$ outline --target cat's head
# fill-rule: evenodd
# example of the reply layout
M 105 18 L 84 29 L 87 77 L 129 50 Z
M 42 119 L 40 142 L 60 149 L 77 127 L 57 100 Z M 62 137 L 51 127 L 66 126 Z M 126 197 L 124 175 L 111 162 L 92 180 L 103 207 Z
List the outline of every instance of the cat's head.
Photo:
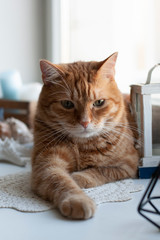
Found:
M 44 60 L 39 61 L 42 73 L 42 77 L 44 84 L 39 101 L 40 112 L 43 116 L 43 120 L 50 124 L 54 128 L 61 133 L 66 134 L 74 138 L 80 138 L 80 139 L 93 137 L 103 133 L 106 127 L 106 123 L 117 121 L 120 116 L 120 112 L 123 108 L 122 94 L 120 92 L 115 81 L 114 74 L 115 76 L 115 65 L 117 57 L 117 53 L 114 53 L 104 61 L 100 62 L 78 62 L 67 64 L 62 64 L 56 65 Z

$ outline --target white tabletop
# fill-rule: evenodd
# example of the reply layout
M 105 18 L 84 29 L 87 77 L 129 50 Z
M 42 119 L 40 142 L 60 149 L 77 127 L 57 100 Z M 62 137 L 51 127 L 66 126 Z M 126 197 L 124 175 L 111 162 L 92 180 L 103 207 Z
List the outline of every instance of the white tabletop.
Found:
M 72 240 L 120 240 L 156 240 L 160 239 L 160 233 L 157 228 L 140 216 L 137 211 L 137 207 L 144 191 L 141 192 L 133 193 L 133 199 L 126 202 L 116 203 L 108 203 L 98 206 L 95 216 L 91 219 L 83 221 L 68 220 L 60 215 L 57 210 L 50 210 L 46 212 L 36 213 L 24 213 L 11 209 L 0 209 L 0 239 L 3 240 L 41 240 L 67 240 L 65 239 Z M 23 170 L 23 168 L 4 163 L 0 163 L 0 176 L 21 171 Z M 136 184 L 140 183 L 145 185 L 145 189 L 149 180 L 134 180 Z M 159 181 L 157 186 L 160 186 Z

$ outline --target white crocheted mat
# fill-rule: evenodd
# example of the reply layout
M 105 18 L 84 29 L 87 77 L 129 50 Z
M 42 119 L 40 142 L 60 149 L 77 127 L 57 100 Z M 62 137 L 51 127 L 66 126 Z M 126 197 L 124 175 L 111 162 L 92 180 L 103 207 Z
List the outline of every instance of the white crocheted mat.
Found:
M 39 212 L 48 210 L 54 208 L 50 203 L 43 200 L 37 196 L 31 191 L 30 184 L 30 178 L 31 172 L 21 172 L 21 173 L 10 175 L 5 176 L 0 178 L 0 208 L 12 208 L 24 212 Z M 132 199 L 132 193 L 143 190 L 143 186 L 141 185 L 134 184 L 133 180 L 128 179 L 126 180 L 118 181 L 113 183 L 109 183 L 99 187 L 87 189 L 84 190 L 87 195 L 94 200 L 97 205 L 108 202 L 116 202 L 127 201 Z

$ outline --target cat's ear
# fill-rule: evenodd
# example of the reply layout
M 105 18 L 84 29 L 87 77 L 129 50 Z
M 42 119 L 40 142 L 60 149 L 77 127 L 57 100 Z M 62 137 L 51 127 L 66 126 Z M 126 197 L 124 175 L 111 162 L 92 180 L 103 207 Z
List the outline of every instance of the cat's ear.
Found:
M 52 84 L 52 83 L 55 79 L 62 78 L 63 74 L 63 72 L 59 67 L 58 65 L 53 64 L 50 62 L 46 60 L 40 60 L 40 66 L 42 74 L 42 79 L 45 85 L 47 85 Z
M 115 66 L 118 54 L 118 52 L 116 52 L 114 53 L 105 60 L 98 71 L 98 74 L 100 74 L 100 77 L 104 79 L 106 78 L 107 79 L 113 80 L 115 75 Z

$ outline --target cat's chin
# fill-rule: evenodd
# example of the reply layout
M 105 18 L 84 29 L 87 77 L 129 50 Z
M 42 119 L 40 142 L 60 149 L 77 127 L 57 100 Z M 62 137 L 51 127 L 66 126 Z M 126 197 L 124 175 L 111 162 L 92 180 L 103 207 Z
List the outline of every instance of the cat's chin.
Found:
M 94 137 L 97 136 L 97 133 L 91 132 L 81 132 L 83 133 L 79 133 L 73 134 L 73 137 L 79 139 L 79 140 L 83 140 L 86 139 L 86 140 Z

